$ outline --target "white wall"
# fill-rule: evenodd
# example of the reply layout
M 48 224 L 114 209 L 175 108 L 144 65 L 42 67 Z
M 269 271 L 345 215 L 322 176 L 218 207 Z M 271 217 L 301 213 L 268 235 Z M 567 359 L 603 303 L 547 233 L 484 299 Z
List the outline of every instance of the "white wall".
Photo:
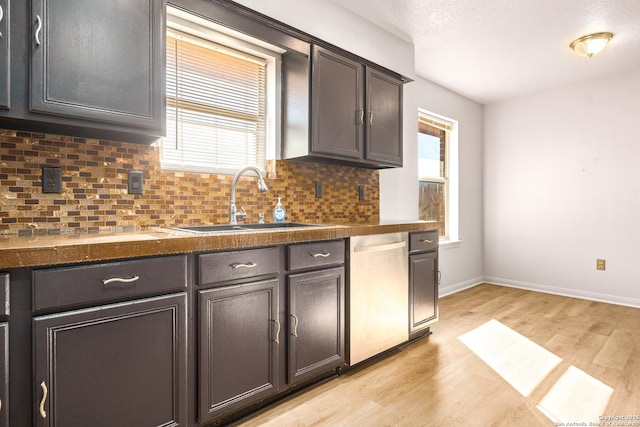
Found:
M 275 0 L 234 0 L 238 3 L 314 36 L 408 77 L 413 78 L 415 74 L 415 66 L 413 45 L 384 30 L 361 17 L 331 1 L 325 0 Z
M 440 269 L 442 273 L 441 290 L 444 294 L 482 282 L 482 106 L 421 78 L 415 76 L 414 49 L 412 45 L 332 2 L 324 0 L 305 0 L 303 13 L 299 0 L 266 1 L 262 0 L 236 0 L 241 4 L 308 33 L 415 80 L 404 87 L 404 168 L 380 171 L 381 215 L 382 219 L 417 219 L 418 213 L 417 150 L 417 112 L 419 107 L 459 121 L 460 171 L 460 210 L 459 233 L 462 242 L 440 249 Z
M 458 121 L 459 180 L 458 184 L 459 202 L 459 233 L 460 243 L 449 245 L 441 245 L 440 256 L 440 269 L 442 273 L 441 296 L 483 282 L 483 246 L 482 169 L 483 107 L 478 104 L 418 76 L 415 81 L 405 85 L 404 96 L 404 168 L 380 171 L 381 217 L 392 219 L 417 219 L 418 213 L 417 119 L 418 107 Z
M 640 239 L 640 142 L 638 127 L 640 120 L 640 74 L 636 73 L 616 78 L 591 82 L 510 100 L 485 107 L 485 164 L 484 168 L 485 216 L 484 238 L 485 274 L 490 282 L 612 302 L 640 306 L 640 263 L 637 250 Z M 596 258 L 607 259 L 606 271 L 596 271 Z

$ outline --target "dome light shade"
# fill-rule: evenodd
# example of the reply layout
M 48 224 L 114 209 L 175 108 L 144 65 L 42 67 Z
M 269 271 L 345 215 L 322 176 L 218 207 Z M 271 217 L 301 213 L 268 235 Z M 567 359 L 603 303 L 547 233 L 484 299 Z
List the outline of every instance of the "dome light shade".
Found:
M 604 49 L 613 36 L 613 34 L 609 32 L 602 32 L 588 35 L 579 38 L 571 42 L 570 46 L 578 55 L 586 57 L 591 57 Z

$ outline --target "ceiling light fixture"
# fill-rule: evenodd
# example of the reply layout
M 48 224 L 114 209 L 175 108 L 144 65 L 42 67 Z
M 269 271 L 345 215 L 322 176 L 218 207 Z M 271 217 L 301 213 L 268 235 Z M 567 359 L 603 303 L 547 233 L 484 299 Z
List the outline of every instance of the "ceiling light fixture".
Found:
M 613 36 L 613 34 L 609 32 L 601 32 L 583 36 L 571 42 L 570 46 L 578 55 L 586 57 L 591 57 L 604 49 Z

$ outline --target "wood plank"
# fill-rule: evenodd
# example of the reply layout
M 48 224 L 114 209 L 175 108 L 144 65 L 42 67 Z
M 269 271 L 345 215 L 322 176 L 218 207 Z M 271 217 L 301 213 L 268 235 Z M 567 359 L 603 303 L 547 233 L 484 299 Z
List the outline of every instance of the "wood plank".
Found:
M 440 322 L 432 327 L 433 335 L 406 346 L 376 363 L 369 363 L 245 421 L 241 426 L 327 426 L 331 425 L 410 426 L 490 425 L 495 426 L 553 426 L 552 422 L 537 407 L 544 397 L 567 371 L 572 366 L 614 389 L 604 415 L 640 414 L 640 341 L 636 328 L 640 321 L 639 309 L 484 284 L 440 299 Z M 538 386 L 528 397 L 522 396 L 457 338 L 492 319 L 496 319 L 559 357 L 563 360 Z

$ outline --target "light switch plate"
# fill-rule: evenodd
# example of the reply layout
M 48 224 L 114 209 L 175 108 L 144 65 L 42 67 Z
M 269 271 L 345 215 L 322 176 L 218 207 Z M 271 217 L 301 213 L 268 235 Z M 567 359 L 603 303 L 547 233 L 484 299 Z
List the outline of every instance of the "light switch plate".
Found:
M 128 172 L 128 194 L 143 194 L 143 171 L 136 171 L 132 170 Z

